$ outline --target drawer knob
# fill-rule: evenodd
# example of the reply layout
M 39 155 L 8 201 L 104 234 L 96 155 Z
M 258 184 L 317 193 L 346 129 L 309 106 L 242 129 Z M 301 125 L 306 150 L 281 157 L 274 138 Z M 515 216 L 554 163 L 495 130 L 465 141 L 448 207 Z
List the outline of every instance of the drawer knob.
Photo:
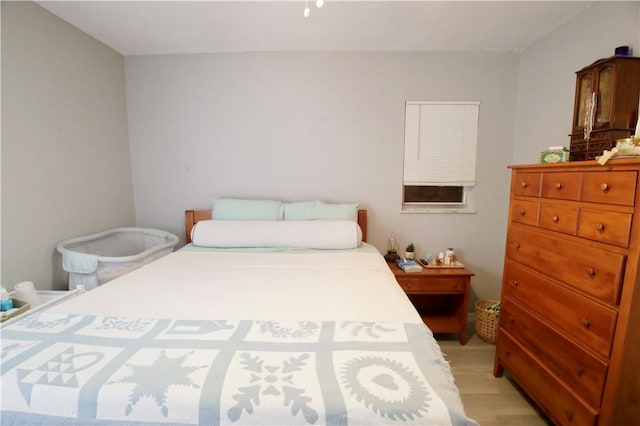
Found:
M 556 215 L 555 214 L 552 218 L 552 220 L 555 224 L 556 223 L 559 221 L 559 217 Z
M 610 186 L 606 183 L 602 183 L 600 187 L 603 192 L 608 192 L 610 188 Z
M 579 366 L 579 367 L 576 368 L 576 374 L 579 378 L 580 377 L 584 374 L 585 370 L 584 367 Z
M 521 182 L 521 186 L 523 189 L 528 187 L 528 183 L 526 182 Z
M 517 241 L 514 245 L 516 249 L 519 249 L 520 247 L 520 243 L 518 242 Z
M 521 209 L 519 213 L 520 213 L 520 216 L 524 217 L 526 213 L 527 212 L 523 209 Z
M 598 223 L 596 226 L 596 230 L 600 232 L 604 231 L 605 227 L 606 226 L 602 223 Z
M 597 274 L 596 273 L 595 269 L 594 269 L 590 267 L 588 268 L 587 269 L 587 275 L 591 277 L 593 277 Z
M 555 184 L 555 188 L 558 190 L 561 190 L 563 187 L 562 183 L 559 182 Z
M 516 323 L 515 322 L 515 319 L 512 317 L 509 318 L 509 323 L 512 324 Z
M 513 282 L 513 286 L 516 287 L 518 287 L 519 283 L 519 282 L 518 280 L 514 280 Z
M 586 318 L 583 318 L 582 321 L 583 326 L 587 329 L 589 329 L 591 325 L 590 321 Z

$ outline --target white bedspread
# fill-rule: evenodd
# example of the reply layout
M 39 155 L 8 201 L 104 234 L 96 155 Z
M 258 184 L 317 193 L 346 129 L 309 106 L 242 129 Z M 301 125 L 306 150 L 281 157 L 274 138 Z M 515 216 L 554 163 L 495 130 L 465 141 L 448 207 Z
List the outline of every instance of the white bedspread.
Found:
M 329 320 L 392 321 L 420 323 L 421 319 L 400 287 L 380 254 L 369 251 L 315 253 L 268 253 L 197 251 L 178 251 L 88 293 L 78 300 L 73 300 L 57 308 L 53 312 L 136 317 L 209 319 L 213 317 L 230 319 Z
M 2 329 L 2 399 L 1 410 L 2 424 L 196 425 L 311 424 L 478 425 L 467 418 L 449 368 L 435 340 L 395 280 L 381 255 L 370 249 L 341 252 L 270 253 L 199 251 L 184 249 L 43 312 L 23 316 Z

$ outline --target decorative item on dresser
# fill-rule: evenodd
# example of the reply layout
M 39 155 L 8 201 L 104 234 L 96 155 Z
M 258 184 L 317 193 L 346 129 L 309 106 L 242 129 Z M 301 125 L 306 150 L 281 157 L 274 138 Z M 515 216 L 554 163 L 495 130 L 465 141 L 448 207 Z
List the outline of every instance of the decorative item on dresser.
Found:
M 640 57 L 616 56 L 599 60 L 577 72 L 572 129 L 570 137 L 570 161 L 590 160 L 615 146 L 617 139 L 626 138 L 633 135 L 638 118 L 638 102 L 640 95 Z
M 640 186 L 638 182 L 640 159 L 617 159 L 602 167 L 593 161 L 556 164 L 513 166 L 499 328 L 493 375 L 500 377 L 505 369 L 557 424 L 591 425 L 623 425 L 640 424 L 640 346 L 638 336 L 640 321 Z

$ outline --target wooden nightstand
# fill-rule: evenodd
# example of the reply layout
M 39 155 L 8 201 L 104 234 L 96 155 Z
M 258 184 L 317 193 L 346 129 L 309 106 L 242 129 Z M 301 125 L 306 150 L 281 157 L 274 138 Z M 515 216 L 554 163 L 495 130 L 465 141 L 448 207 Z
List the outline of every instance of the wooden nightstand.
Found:
M 398 282 L 420 314 L 423 320 L 434 333 L 458 333 L 460 344 L 465 344 L 467 340 L 466 332 L 469 303 L 470 281 L 474 273 L 465 268 L 424 268 L 419 272 L 404 272 L 397 265 L 389 263 L 389 265 Z
M 31 307 L 26 310 L 8 318 L 3 318 L 1 322 L 0 327 L 3 327 L 26 315 L 34 312 L 47 310 L 48 309 L 71 298 L 76 297 L 85 292 L 84 288 L 78 288 L 68 291 L 60 291 L 38 290 L 37 292 L 41 302 L 39 306 Z M 13 296 L 15 292 L 8 293 Z

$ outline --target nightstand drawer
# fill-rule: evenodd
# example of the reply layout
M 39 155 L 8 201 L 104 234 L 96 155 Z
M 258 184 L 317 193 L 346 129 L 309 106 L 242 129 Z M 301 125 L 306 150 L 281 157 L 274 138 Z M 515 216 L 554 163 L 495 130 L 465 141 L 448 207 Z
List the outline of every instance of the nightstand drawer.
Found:
M 431 294 L 442 293 L 446 294 L 453 293 L 464 293 L 465 287 L 465 279 L 429 277 L 428 278 L 417 276 L 413 277 L 409 274 L 406 276 L 395 276 L 398 282 L 406 294 Z

